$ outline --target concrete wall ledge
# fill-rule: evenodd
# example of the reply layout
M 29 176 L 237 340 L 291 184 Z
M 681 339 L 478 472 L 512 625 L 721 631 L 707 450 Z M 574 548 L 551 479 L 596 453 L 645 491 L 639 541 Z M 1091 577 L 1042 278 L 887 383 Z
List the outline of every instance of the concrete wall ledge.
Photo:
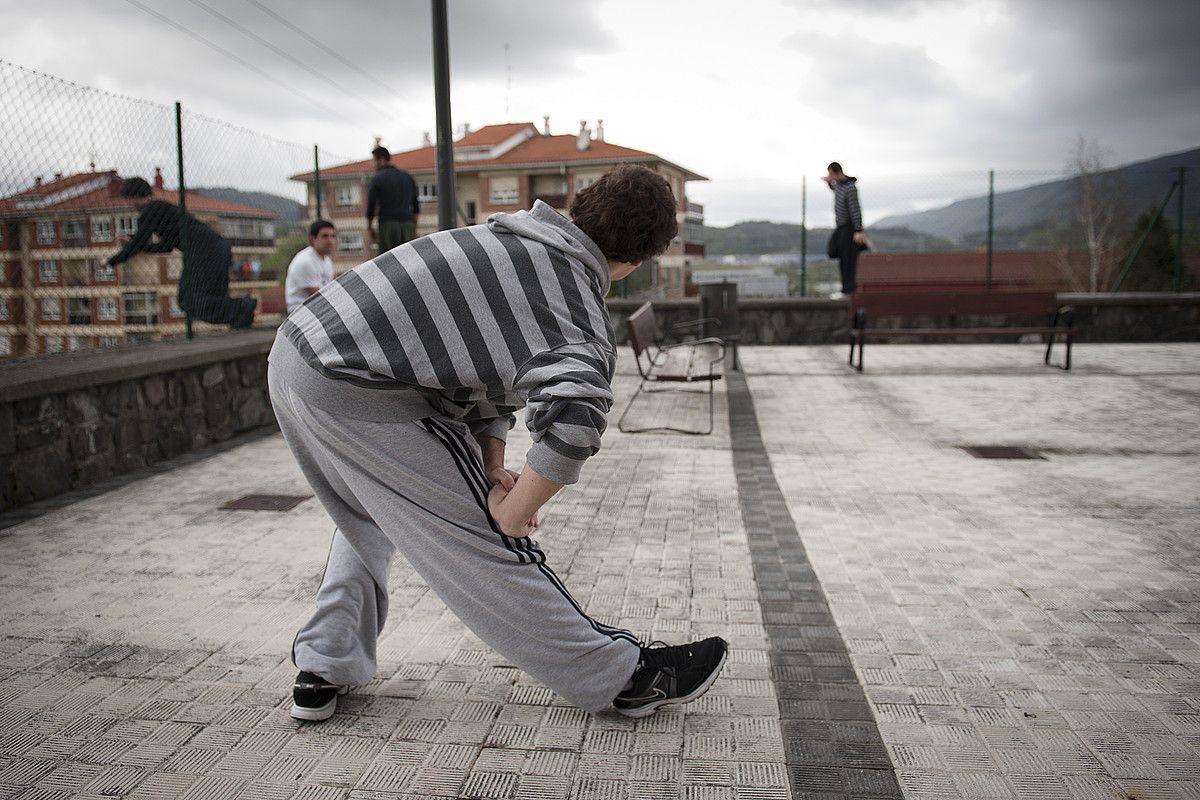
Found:
M 275 329 L 239 331 L 188 340 L 175 340 L 126 346 L 112 349 L 0 361 L 0 404 L 37 396 L 57 394 L 89 387 L 135 379 L 155 374 L 183 370 L 219 362 L 232 361 L 254 356 L 267 356 L 275 337 Z

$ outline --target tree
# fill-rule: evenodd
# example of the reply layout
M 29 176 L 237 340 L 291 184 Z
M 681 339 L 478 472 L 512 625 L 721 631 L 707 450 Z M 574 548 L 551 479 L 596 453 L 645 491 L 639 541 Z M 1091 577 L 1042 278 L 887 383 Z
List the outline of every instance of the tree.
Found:
M 1154 225 L 1150 226 L 1154 213 L 1148 210 L 1138 218 L 1122 245 L 1121 252 L 1126 258 L 1132 253 L 1144 233 L 1146 238 L 1141 248 L 1134 257 L 1134 261 L 1121 289 L 1131 291 L 1168 291 L 1172 288 L 1175 262 L 1175 245 L 1172 232 L 1161 214 L 1154 221 Z
M 1115 276 L 1117 261 L 1116 245 L 1119 238 L 1119 195 L 1115 180 L 1105 164 L 1105 153 L 1097 142 L 1078 135 L 1068 168 L 1075 177 L 1077 195 L 1073 210 L 1088 260 L 1087 291 L 1096 292 L 1108 287 Z

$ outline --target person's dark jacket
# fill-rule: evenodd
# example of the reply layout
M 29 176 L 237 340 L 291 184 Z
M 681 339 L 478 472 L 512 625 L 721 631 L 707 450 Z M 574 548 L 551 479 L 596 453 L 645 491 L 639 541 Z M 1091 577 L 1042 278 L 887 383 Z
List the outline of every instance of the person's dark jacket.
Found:
M 179 207 L 162 200 L 151 200 L 140 212 L 136 232 L 120 251 L 108 260 L 108 264 L 120 264 L 140 252 L 165 253 L 179 248 L 181 231 Z M 212 262 L 228 269 L 232 257 L 230 247 L 226 240 L 208 226 L 188 213 L 185 217 L 187 226 L 189 258 L 191 263 Z M 157 234 L 157 242 L 153 237 Z
M 387 220 L 410 221 L 416 218 L 420 210 L 415 179 L 407 172 L 388 164 L 377 170 L 369 186 L 366 216 L 368 220 L 374 219 L 377 212 L 380 222 Z

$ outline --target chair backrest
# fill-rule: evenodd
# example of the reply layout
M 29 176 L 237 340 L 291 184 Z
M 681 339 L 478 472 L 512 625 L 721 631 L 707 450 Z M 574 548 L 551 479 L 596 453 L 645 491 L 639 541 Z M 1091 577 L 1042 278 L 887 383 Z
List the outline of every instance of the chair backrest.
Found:
M 651 303 L 647 302 L 642 305 L 627 318 L 626 324 L 628 340 L 636 358 L 640 360 L 641 355 L 652 345 L 656 344 L 657 332 L 657 325 Z
M 717 320 L 713 323 L 705 323 L 699 334 L 703 337 L 729 337 L 738 335 L 740 327 L 738 308 L 738 285 L 733 282 L 702 284 L 700 288 L 700 318 Z
M 895 292 L 876 291 L 863 293 L 856 292 L 851 297 L 851 313 L 862 310 L 871 318 L 914 315 L 931 316 L 942 316 L 966 314 L 1053 314 L 1057 307 L 1056 293 L 1052 291 L 937 292 Z

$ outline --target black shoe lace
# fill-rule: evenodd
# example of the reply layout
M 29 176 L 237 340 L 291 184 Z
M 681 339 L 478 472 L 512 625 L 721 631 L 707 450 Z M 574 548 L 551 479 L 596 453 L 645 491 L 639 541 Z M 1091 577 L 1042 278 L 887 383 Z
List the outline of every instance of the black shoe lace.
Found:
M 690 654 L 688 650 L 688 645 L 669 646 L 659 641 L 654 641 L 642 649 L 642 666 L 658 669 L 666 667 L 681 668 L 687 666 Z

